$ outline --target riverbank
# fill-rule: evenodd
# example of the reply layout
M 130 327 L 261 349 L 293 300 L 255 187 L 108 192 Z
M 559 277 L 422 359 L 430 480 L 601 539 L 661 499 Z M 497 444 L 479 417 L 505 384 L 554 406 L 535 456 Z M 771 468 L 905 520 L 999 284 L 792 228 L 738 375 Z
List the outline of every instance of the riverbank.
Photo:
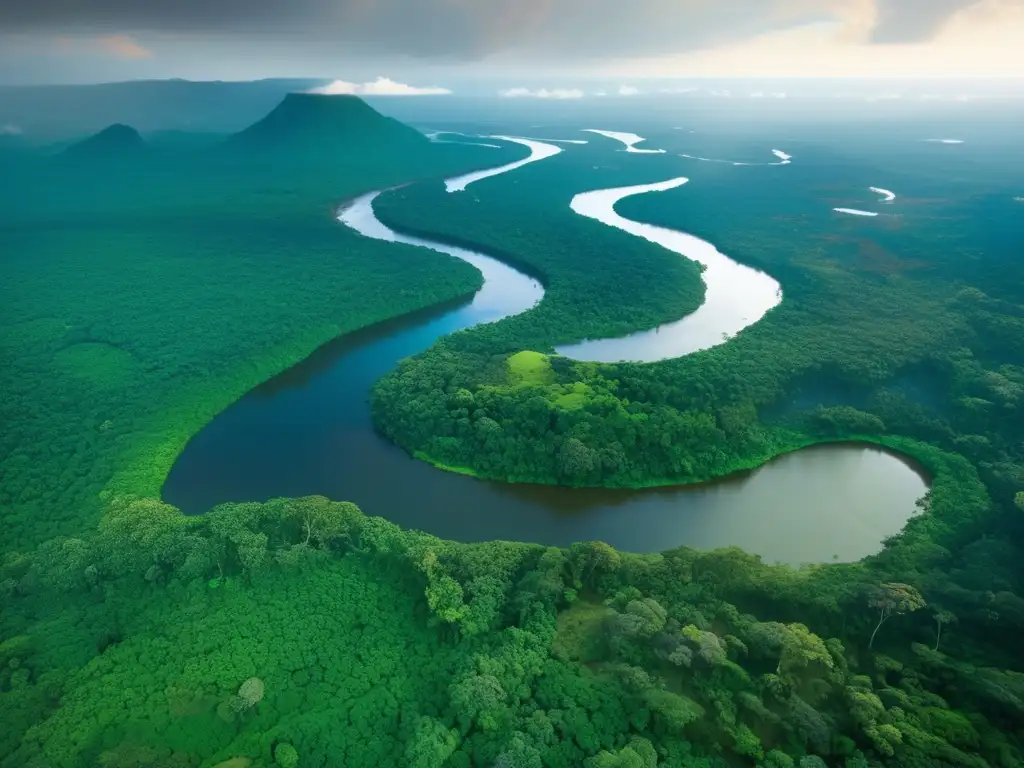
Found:
M 868 447 L 880 449 L 910 467 L 926 484 L 931 485 L 935 479 L 933 473 L 940 464 L 935 459 L 933 447 L 915 440 L 888 436 L 852 435 L 833 438 L 820 438 L 787 434 L 781 448 L 775 451 L 739 459 L 734 467 L 719 474 L 702 477 L 668 477 L 635 481 L 620 485 L 598 485 L 573 487 L 642 490 L 660 488 L 697 488 L 713 486 L 750 476 L 754 472 L 788 455 L 818 447 Z M 417 450 L 412 456 L 441 470 L 482 480 L 490 480 L 515 484 L 558 485 L 545 478 L 488 476 L 469 466 L 454 466 L 435 459 L 425 452 Z
M 581 323 L 567 310 L 556 323 L 538 321 L 546 306 L 513 321 L 447 338 L 426 353 L 405 362 L 374 389 L 374 416 L 378 429 L 412 455 L 460 474 L 503 482 L 638 489 L 707 481 L 756 468 L 806 446 L 855 439 L 900 450 L 934 468 L 939 526 L 949 528 L 961 504 L 968 519 L 979 520 L 990 502 L 976 471 L 958 455 L 963 445 L 947 441 L 933 453 L 935 430 L 910 399 L 897 393 L 906 369 L 943 352 L 962 337 L 964 318 L 951 309 L 945 288 L 893 270 L 883 282 L 858 265 L 821 260 L 821 228 L 836 226 L 818 213 L 802 221 L 792 213 L 798 201 L 770 170 L 760 175 L 744 171 L 745 191 L 759 203 L 739 221 L 728 201 L 738 194 L 735 184 L 720 176 L 704 176 L 686 187 L 687 195 L 665 192 L 628 198 L 616 208 L 631 220 L 689 231 L 687 220 L 701 221 L 698 235 L 740 260 L 781 279 L 788 300 L 725 344 L 692 355 L 643 365 L 586 363 L 551 356 L 551 378 L 542 386 L 526 387 L 511 380 L 505 362 L 520 349 L 548 351 L 552 335 L 580 334 Z M 488 251 L 515 241 L 517 262 L 548 265 L 551 255 L 542 247 L 519 237 L 513 221 L 534 220 L 541 204 L 551 207 L 544 220 L 561 218 L 566 227 L 574 225 L 555 183 L 535 185 L 533 197 L 521 198 L 511 180 L 472 201 L 474 216 L 488 222 L 488 229 L 469 226 L 478 245 Z M 466 232 L 460 202 L 408 189 L 386 209 L 389 224 L 442 240 Z M 823 388 L 790 405 L 788 391 L 825 368 Z M 627 304 L 612 289 L 604 297 L 604 312 Z M 549 275 L 549 299 L 567 289 Z M 786 414 L 781 422 L 763 415 L 780 410 Z M 588 305 L 580 304 L 576 312 L 590 321 Z M 429 225 L 420 211 L 431 210 Z M 592 159 L 580 154 L 581 167 Z M 776 227 L 778 216 L 790 223 Z M 913 321 L 927 315 L 928 325 Z
M 164 488 L 164 498 L 191 515 L 236 498 L 265 499 L 315 492 L 354 501 L 368 511 L 384 510 L 390 520 L 461 541 L 505 539 L 560 545 L 597 537 L 627 551 L 656 551 L 671 543 L 710 547 L 739 543 L 768 557 L 794 563 L 825 559 L 842 550 L 844 559 L 856 559 L 876 550 L 879 540 L 901 528 L 926 486 L 909 471 L 890 497 L 871 500 L 847 493 L 846 503 L 883 512 L 883 518 L 849 533 L 837 547 L 826 532 L 811 538 L 829 551 L 804 548 L 799 554 L 765 546 L 765 540 L 746 542 L 732 535 L 696 537 L 677 510 L 680 504 L 690 515 L 717 516 L 714 525 L 731 531 L 727 521 L 737 513 L 747 521 L 746 530 L 773 504 L 769 495 L 782 485 L 793 495 L 812 478 L 794 476 L 790 470 L 767 468 L 764 478 L 772 478 L 762 490 L 740 493 L 735 474 L 785 452 L 785 446 L 763 447 L 761 460 L 736 460 L 707 473 L 705 478 L 731 476 L 734 499 L 729 510 L 718 510 L 710 484 L 703 495 L 699 483 L 652 504 L 653 496 L 640 494 L 634 499 L 593 496 L 584 502 L 579 485 L 600 485 L 547 476 L 539 482 L 552 484 L 550 492 L 487 484 L 452 483 L 426 466 L 405 461 L 370 431 L 370 419 L 364 407 L 374 380 L 406 357 L 457 330 L 473 327 L 493 329 L 495 319 L 507 321 L 537 303 L 541 288 L 494 258 L 443 241 L 394 232 L 375 216 L 376 203 L 386 196 L 371 193 L 353 201 L 340 212 L 339 220 L 366 237 L 436 249 L 473 263 L 485 274 L 486 284 L 470 305 L 418 327 L 396 328 L 395 333 L 368 340 L 368 344 L 338 345 L 336 359 L 325 356 L 312 373 L 283 377 L 295 381 L 293 392 L 275 395 L 294 385 L 271 382 L 220 416 L 178 460 Z M 530 359 L 530 376 L 516 375 L 514 387 L 557 380 L 554 370 L 576 362 L 535 353 Z M 864 469 L 858 448 L 845 465 L 826 463 L 812 474 L 847 483 Z M 550 398 L 558 408 L 587 405 L 588 388 L 564 391 L 556 386 Z M 646 477 L 601 486 L 620 489 L 678 485 L 678 480 L 655 483 Z M 819 513 L 807 509 L 793 524 L 804 532 Z M 461 474 L 481 475 L 473 466 L 439 462 Z M 657 532 L 652 540 L 641 540 L 631 533 L 643 519 L 642 529 Z M 561 516 L 582 504 L 588 514 L 575 516 L 576 525 Z M 769 304 L 777 301 L 778 286 L 767 278 Z M 468 523 L 467 512 L 489 512 Z M 516 475 L 499 475 L 499 482 L 520 480 Z M 405 520 L 410 509 L 418 510 L 416 522 Z M 614 189 L 616 198 L 638 188 Z M 419 505 L 403 489 L 423 500 Z M 794 528 L 787 541 L 797 541 Z M 550 436 L 538 435 L 538 445 Z M 446 440 L 443 432 L 432 439 Z

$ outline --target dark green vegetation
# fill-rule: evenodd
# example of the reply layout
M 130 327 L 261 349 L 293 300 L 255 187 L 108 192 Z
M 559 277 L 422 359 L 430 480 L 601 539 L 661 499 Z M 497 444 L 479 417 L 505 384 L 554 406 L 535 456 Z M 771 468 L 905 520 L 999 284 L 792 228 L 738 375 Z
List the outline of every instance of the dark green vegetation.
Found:
M 1024 458 L 1015 439 L 1023 425 L 1018 390 L 1024 384 L 1021 306 L 991 290 L 1024 284 L 1015 250 L 1021 227 L 1006 226 L 1001 242 L 986 242 L 964 225 L 958 210 L 980 200 L 906 203 L 903 216 L 866 229 L 863 221 L 835 220 L 819 168 L 832 160 L 826 153 L 792 166 L 752 172 L 638 157 L 633 183 L 690 173 L 692 183 L 672 191 L 629 198 L 618 205 L 621 214 L 664 226 L 690 226 L 728 253 L 780 279 L 786 298 L 780 307 L 732 342 L 703 353 L 652 365 L 600 365 L 549 357 L 549 376 L 542 381 L 517 381 L 508 368 L 508 356 L 524 349 L 549 352 L 555 344 L 655 325 L 679 307 L 699 301 L 695 269 L 674 274 L 662 266 L 684 260 L 568 210 L 571 195 L 582 188 L 623 184 L 622 163 L 594 174 L 595 150 L 587 147 L 470 188 L 466 195 L 446 195 L 426 184 L 383 195 L 377 208 L 385 222 L 402 229 L 471 240 L 497 253 L 508 252 L 549 280 L 545 303 L 505 323 L 456 334 L 388 376 L 378 388 L 375 406 L 379 425 L 398 443 L 443 465 L 468 467 L 484 476 L 517 481 L 620 486 L 702 480 L 761 463 L 773 454 L 821 439 L 903 437 L 936 443 L 957 453 L 967 435 L 985 435 L 989 451 L 968 457 L 993 463 L 1008 492 Z M 1012 222 L 1012 200 L 1006 200 L 990 217 Z M 737 173 L 743 174 L 744 206 L 736 209 Z M 939 182 L 919 196 L 949 194 Z M 570 232 L 572 245 L 558 238 Z
M 58 85 L 30 87 L 0 86 L 0 124 L 18 126 L 30 140 L 41 142 L 96 132 L 114 123 L 130 125 L 144 134 L 154 131 L 172 129 L 194 132 L 207 131 L 226 133 L 237 131 L 266 115 L 288 92 L 303 91 L 326 83 L 322 80 L 271 79 L 251 82 L 192 82 L 181 80 L 115 82 L 83 86 Z
M 580 188 L 659 180 L 672 172 L 645 157 L 569 154 L 445 198 L 434 184 L 396 192 L 380 201 L 385 219 L 494 248 L 547 277 L 548 297 L 534 312 L 449 338 L 381 385 L 377 412 L 397 415 L 396 392 L 415 405 L 387 425 L 407 446 L 433 418 L 461 461 L 493 474 L 588 482 L 710 475 L 805 441 L 854 435 L 891 442 L 918 456 L 937 476 L 923 513 L 878 556 L 858 564 L 793 569 L 767 566 L 738 551 L 630 556 L 593 543 L 562 550 L 512 543 L 460 545 L 402 529 L 344 503 L 315 498 L 224 505 L 197 519 L 156 500 L 166 471 L 186 439 L 233 399 L 340 332 L 474 289 L 473 271 L 442 257 L 353 237 L 331 221 L 336 202 L 365 190 L 510 159 L 495 150 L 411 142 L 408 150 L 307 155 L 278 150 L 303 129 L 288 122 L 239 156 L 211 141 L 148 143 L 146 161 L 27 159 L 12 167 L 19 182 L 0 191 L 0 377 L 0 495 L 5 533 L 0 579 L 0 763 L 4 768 L 190 766 L 580 766 L 929 766 L 1017 766 L 1024 757 L 1024 682 L 1017 642 L 1024 625 L 1020 510 L 1020 284 L 1013 260 L 1018 230 L 975 231 L 936 203 L 938 233 L 886 232 L 871 247 L 851 221 L 835 225 L 767 182 L 738 205 L 734 180 L 708 172 L 698 199 L 693 188 L 624 204 L 622 213 L 682 226 L 698 204 L 704 235 L 738 258 L 765 265 L 784 285 L 788 301 L 755 331 L 707 354 L 651 366 L 583 366 L 536 354 L 581 336 L 625 332 L 677 316 L 701 300 L 696 270 L 677 257 L 569 213 L 564 203 Z M 299 99 L 295 120 L 323 124 L 322 146 L 332 146 L 338 122 L 315 100 Z M 548 424 L 563 464 L 553 473 L 523 434 Z M 597 472 L 592 440 L 601 428 L 620 438 Z M 949 209 L 989 215 L 995 203 L 974 197 Z M 650 464 L 622 434 L 631 429 L 645 441 Z M 814 240 L 825 224 L 840 240 Z
M 309 155 L 327 160 L 333 155 L 353 157 L 368 151 L 379 160 L 382 146 L 396 157 L 404 160 L 414 150 L 427 151 L 428 142 L 424 135 L 406 125 L 380 115 L 362 100 L 354 96 L 323 97 L 292 93 L 263 119 L 227 139 L 226 146 L 231 150 L 243 153 L 277 153 L 285 155 L 289 163 L 299 161 Z M 373 124 L 372 132 L 366 129 L 367 124 Z
M 113 124 L 92 136 L 68 147 L 63 151 L 66 157 L 74 159 L 112 159 L 134 157 L 145 148 L 145 144 L 141 136 L 134 128 L 121 124 Z
M 355 100 L 305 96 L 288 100 L 293 130 L 322 135 L 333 151 L 318 158 L 286 158 L 273 150 L 290 138 L 288 132 L 263 132 L 248 153 L 236 154 L 219 144 L 196 148 L 147 145 L 140 158 L 133 142 L 110 142 L 112 130 L 77 145 L 77 156 L 25 157 L 10 164 L 0 195 L 0 377 L 0 454 L 4 458 L 0 502 L 4 509 L 4 540 L 8 547 L 30 547 L 56 535 L 76 535 L 94 525 L 102 511 L 101 492 L 157 497 L 166 474 L 187 439 L 228 404 L 338 334 L 476 290 L 480 276 L 460 261 L 357 237 L 333 220 L 335 208 L 348 197 L 383 186 L 482 166 L 503 155 L 497 150 L 406 142 L 397 148 L 379 128 L 391 124 Z M 339 122 L 381 138 L 379 145 L 348 152 L 334 138 Z M 394 274 L 408 277 L 396 285 Z
M 401 529 L 345 503 L 310 497 L 259 504 L 228 504 L 200 518 L 183 518 L 175 508 L 152 501 L 114 502 L 91 540 L 52 541 L 29 557 L 7 560 L 2 716 L 10 735 L 3 745 L 9 766 L 196 766 L 248 755 L 241 765 L 270 765 L 287 744 L 305 766 L 656 766 L 798 765 L 1015 766 L 1022 759 L 1013 735 L 1024 722 L 1022 675 L 985 664 L 973 639 L 986 615 L 927 608 L 914 586 L 881 581 L 877 565 L 820 567 L 800 572 L 764 564 L 736 550 L 702 554 L 683 549 L 652 556 L 621 555 L 603 544 L 580 544 L 566 550 L 508 543 L 459 545 Z M 983 611 L 1013 611 L 1013 596 L 998 596 Z M 967 567 L 980 579 L 988 574 L 977 553 Z
M 631 261 L 629 280 L 613 279 L 591 296 L 577 294 L 562 304 L 549 288 L 550 301 L 512 321 L 455 334 L 387 376 L 375 391 L 374 414 L 384 432 L 422 458 L 503 480 L 615 486 L 702 480 L 761 463 L 773 455 L 818 441 L 856 439 L 885 443 L 916 457 L 935 476 L 927 510 L 864 567 L 880 581 L 908 582 L 924 589 L 927 599 L 979 617 L 971 653 L 1010 664 L 1024 617 L 1024 575 L 1014 554 L 1024 537 L 1015 495 L 1024 485 L 1024 321 L 1021 218 L 1013 213 L 1010 185 L 993 190 L 991 176 L 945 179 L 889 170 L 892 187 L 913 190 L 896 217 L 867 229 L 862 221 L 837 220 L 829 208 L 880 173 L 861 158 L 845 159 L 808 143 L 790 173 L 746 174 L 739 206 L 735 168 L 687 165 L 691 184 L 671 192 L 628 198 L 618 208 L 628 218 L 694 231 L 742 261 L 766 270 L 783 284 L 785 302 L 734 341 L 706 352 L 653 365 L 575 363 L 557 356 L 524 358 L 520 349 L 548 352 L 557 343 L 595 335 L 602 318 L 657 308 L 663 285 Z M 573 190 L 622 184 L 616 166 L 595 174 L 582 170 L 595 159 L 584 150 L 526 170 L 520 176 L 483 182 L 470 197 L 446 196 L 421 184 L 383 197 L 379 211 L 392 226 L 447 237 L 469 238 L 490 250 L 507 251 L 554 282 L 564 274 L 566 253 L 516 223 L 540 217 L 550 231 L 575 225 L 581 243 L 600 242 L 602 224 L 578 220 L 567 208 Z M 576 252 L 578 272 L 611 273 L 623 260 L 615 248 L 581 246 Z M 666 163 L 655 173 L 636 171 L 632 184 L 683 173 Z M 637 309 L 635 291 L 654 298 Z M 831 180 L 844 177 L 843 193 Z

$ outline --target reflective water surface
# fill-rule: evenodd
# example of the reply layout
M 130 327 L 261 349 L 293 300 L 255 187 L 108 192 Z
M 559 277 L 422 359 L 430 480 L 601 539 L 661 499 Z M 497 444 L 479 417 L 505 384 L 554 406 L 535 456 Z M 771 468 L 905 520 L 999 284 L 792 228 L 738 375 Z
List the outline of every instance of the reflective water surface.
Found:
M 484 274 L 485 285 L 473 298 L 409 315 L 339 338 L 230 406 L 190 441 L 172 469 L 163 489 L 164 499 L 190 514 L 201 514 L 218 503 L 315 494 L 356 502 L 366 513 L 383 516 L 399 524 L 459 541 L 502 539 L 560 545 L 599 538 L 624 551 L 654 552 L 680 545 L 708 548 L 736 545 L 771 560 L 792 563 L 858 559 L 879 549 L 882 539 L 899 531 L 927 488 L 921 475 L 901 459 L 870 447 L 850 445 L 819 446 L 782 457 L 756 470 L 705 485 L 641 490 L 577 489 L 496 483 L 446 472 L 414 459 L 374 432 L 367 403 L 372 385 L 403 358 L 421 352 L 447 333 L 524 311 L 541 299 L 543 287 L 535 280 L 484 254 L 393 232 L 375 218 L 372 193 L 356 200 L 339 213 L 339 221 L 364 235 L 442 251 L 472 263 Z M 660 184 L 586 193 L 573 201 L 578 211 L 665 245 L 707 265 L 708 300 L 695 314 L 655 331 L 577 345 L 573 354 L 591 359 L 657 359 L 684 354 L 715 344 L 761 317 L 779 298 L 777 284 L 768 276 L 730 261 L 708 243 L 681 233 L 615 218 L 613 202 L 628 194 L 672 188 L 686 181 L 675 179 Z M 458 190 L 485 176 L 455 180 Z M 533 158 L 547 149 L 531 147 Z
M 688 178 L 678 177 L 663 182 L 587 192 L 575 196 L 570 205 L 575 212 L 655 243 L 701 264 L 704 268 L 702 275 L 706 288 L 704 302 L 696 311 L 681 319 L 650 330 L 612 339 L 589 340 L 556 348 L 559 353 L 575 359 L 602 362 L 634 361 L 649 362 L 681 356 L 722 344 L 735 334 L 759 320 L 782 300 L 781 285 L 767 274 L 734 261 L 720 252 L 710 243 L 685 232 L 633 221 L 618 214 L 614 208 L 617 202 L 632 195 L 663 192 L 687 184 Z

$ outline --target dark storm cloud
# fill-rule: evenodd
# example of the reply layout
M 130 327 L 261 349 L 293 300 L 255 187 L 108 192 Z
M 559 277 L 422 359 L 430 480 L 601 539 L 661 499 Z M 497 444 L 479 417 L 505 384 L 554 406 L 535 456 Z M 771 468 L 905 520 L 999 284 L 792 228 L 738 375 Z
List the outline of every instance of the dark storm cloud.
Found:
M 243 0 L 0 0 L 0 30 L 57 34 L 162 32 L 195 35 L 235 35 L 257 40 L 261 37 L 338 43 L 340 54 L 355 48 L 436 58 L 469 59 L 512 49 L 546 58 L 653 55 L 687 50 L 770 30 L 782 23 L 769 0 L 497 0 Z
M 891 44 L 924 42 L 932 38 L 943 23 L 955 12 L 974 4 L 977 0 L 877 0 L 878 18 L 870 36 L 871 42 L 881 44 Z

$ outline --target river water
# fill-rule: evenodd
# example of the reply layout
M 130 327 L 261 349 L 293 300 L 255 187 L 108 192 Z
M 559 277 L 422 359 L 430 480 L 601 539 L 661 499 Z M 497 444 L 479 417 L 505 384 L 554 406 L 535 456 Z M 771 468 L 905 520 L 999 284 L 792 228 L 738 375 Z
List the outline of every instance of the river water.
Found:
M 397 524 L 459 541 L 516 540 L 563 546 L 579 540 L 602 540 L 623 551 L 654 552 L 680 545 L 707 548 L 735 545 L 773 561 L 792 563 L 855 560 L 878 550 L 883 538 L 899 532 L 927 487 L 920 474 L 899 458 L 871 447 L 848 445 L 819 446 L 784 456 L 752 472 L 698 486 L 638 490 L 578 489 L 497 483 L 446 472 L 416 460 L 375 433 L 367 404 L 372 385 L 403 358 L 421 352 L 444 334 L 523 311 L 540 299 L 544 290 L 535 280 L 486 255 L 392 232 L 373 216 L 373 193 L 357 199 L 339 214 L 340 221 L 367 236 L 434 248 L 467 260 L 483 272 L 485 285 L 472 300 L 396 319 L 335 340 L 230 406 L 190 441 L 166 480 L 163 498 L 189 514 L 200 514 L 219 503 L 316 494 L 357 503 L 367 514 L 384 516 Z M 555 153 L 530 146 L 534 162 Z M 455 191 L 475 181 L 460 179 Z
M 616 202 L 633 195 L 662 193 L 689 183 L 684 176 L 656 183 L 592 191 L 576 195 L 570 203 L 572 211 L 647 240 L 699 263 L 703 267 L 702 278 L 706 287 L 703 303 L 695 311 L 681 319 L 647 331 L 630 334 L 624 337 L 588 340 L 555 348 L 558 353 L 579 360 L 599 362 L 650 362 L 683 356 L 721 344 L 745 328 L 755 323 L 782 300 L 782 289 L 776 281 L 765 273 L 734 261 L 718 251 L 714 245 L 687 233 L 627 219 L 615 211 Z

